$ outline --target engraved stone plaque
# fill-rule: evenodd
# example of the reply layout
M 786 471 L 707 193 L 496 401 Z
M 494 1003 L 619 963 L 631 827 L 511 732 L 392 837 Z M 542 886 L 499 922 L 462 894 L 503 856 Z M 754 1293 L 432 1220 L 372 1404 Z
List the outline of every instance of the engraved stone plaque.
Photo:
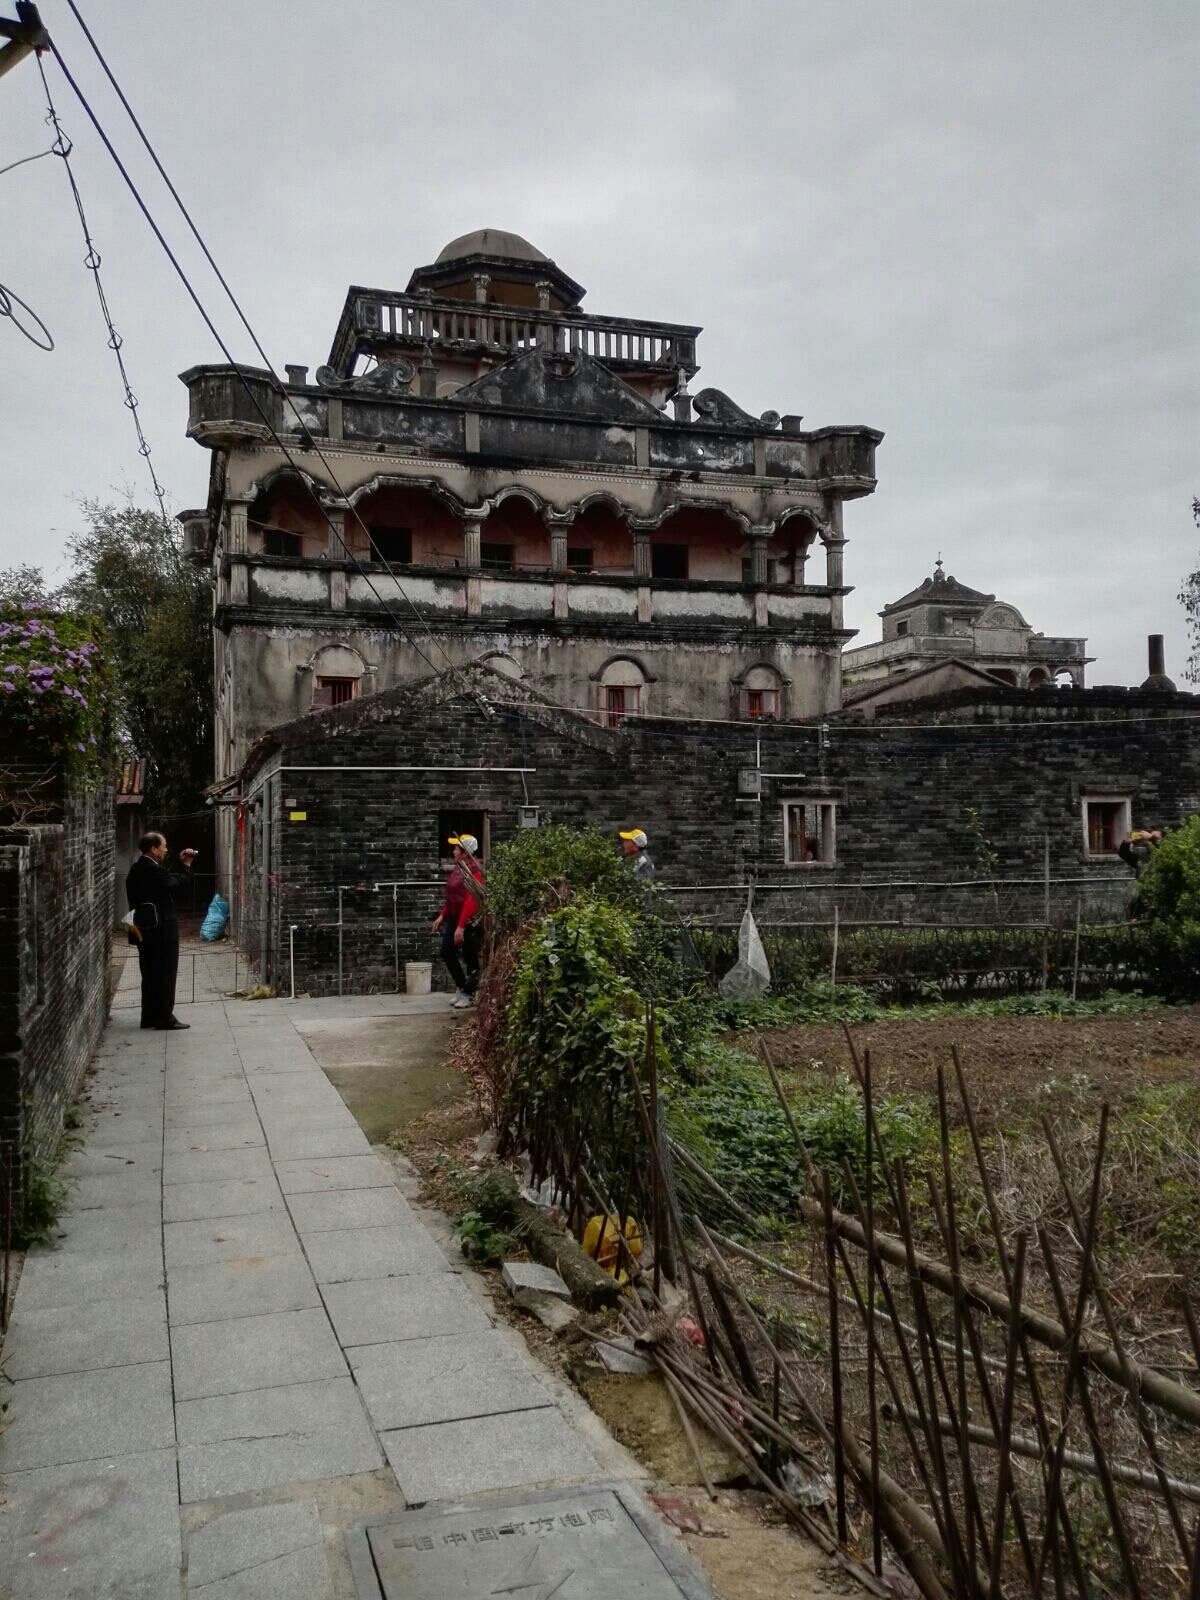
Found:
M 650 1600 L 711 1600 L 712 1591 L 680 1543 L 655 1520 L 629 1486 L 609 1484 L 517 1499 L 516 1495 L 447 1504 L 361 1524 L 348 1538 L 361 1600 L 491 1600 L 496 1596 L 522 1600 Z

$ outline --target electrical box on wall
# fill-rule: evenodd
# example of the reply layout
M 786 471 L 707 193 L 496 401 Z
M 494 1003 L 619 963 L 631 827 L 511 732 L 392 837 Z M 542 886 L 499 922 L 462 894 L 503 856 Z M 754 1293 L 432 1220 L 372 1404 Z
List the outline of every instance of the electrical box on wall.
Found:
M 738 788 L 740 793 L 754 795 L 762 793 L 762 772 L 756 768 L 740 768 L 738 775 Z
M 517 823 L 520 828 L 539 828 L 539 807 L 532 805 L 522 805 L 517 807 Z

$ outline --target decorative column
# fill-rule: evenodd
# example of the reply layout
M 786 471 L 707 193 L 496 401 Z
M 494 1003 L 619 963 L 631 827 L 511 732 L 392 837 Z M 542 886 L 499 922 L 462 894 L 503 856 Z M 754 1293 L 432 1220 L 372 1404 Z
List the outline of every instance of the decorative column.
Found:
M 436 398 L 436 368 L 432 358 L 431 346 L 427 341 L 423 348 L 422 360 L 419 366 L 419 393 L 422 398 Z
M 841 590 L 844 581 L 843 558 L 845 539 L 833 534 L 825 538 L 826 552 L 826 585 L 830 590 Z M 835 630 L 840 630 L 843 625 L 843 597 L 840 592 L 831 595 L 831 623 Z
M 750 542 L 751 584 L 757 586 L 766 584 L 768 580 L 768 545 L 774 533 L 774 525 L 770 523 L 750 526 L 748 533 Z
M 335 502 L 323 501 L 322 506 L 323 515 L 328 519 L 328 545 L 327 554 L 333 561 L 345 561 L 348 557 L 348 549 L 351 543 L 350 527 L 352 520 L 347 502 Z
M 649 623 L 653 620 L 652 593 L 650 586 L 651 572 L 651 558 L 650 535 L 655 524 L 647 519 L 628 517 L 627 522 L 633 542 L 634 572 L 638 580 L 637 601 L 637 619 L 639 623 Z
M 538 309 L 543 310 L 549 310 L 552 286 L 549 280 L 538 280 L 535 285 L 538 299 Z
M 466 570 L 466 611 L 468 615 L 479 616 L 481 609 L 481 527 L 490 510 L 490 506 L 486 505 L 480 508 L 464 509 L 462 516 L 464 544 L 464 566 Z
M 248 501 L 230 501 L 229 508 L 228 555 L 243 555 L 247 553 L 248 545 Z
M 575 518 L 575 510 L 561 511 L 547 510 L 542 514 L 549 533 L 551 564 L 553 579 L 553 614 L 556 620 L 566 619 L 569 613 L 569 591 L 565 579 L 568 562 L 568 535 Z
M 481 304 L 486 303 L 491 280 L 490 274 L 482 272 L 473 274 L 473 280 L 475 295 L 475 302 Z

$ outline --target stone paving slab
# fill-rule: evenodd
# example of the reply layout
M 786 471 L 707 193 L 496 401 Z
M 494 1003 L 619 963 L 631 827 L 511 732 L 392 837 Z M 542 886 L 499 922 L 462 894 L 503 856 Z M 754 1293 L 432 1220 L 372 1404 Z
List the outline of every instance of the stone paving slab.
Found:
M 564 1480 L 592 1479 L 599 1475 L 597 1462 L 555 1406 L 540 1409 L 402 1429 L 381 1434 L 381 1441 L 404 1496 L 411 1503 L 449 1499 L 492 1490 Z
M 265 1148 L 266 1140 L 257 1116 L 240 1118 L 199 1128 L 192 1127 L 168 1130 L 163 1141 L 164 1156 L 180 1153 L 210 1151 L 257 1147 Z
M 301 1246 L 286 1211 L 257 1213 L 236 1217 L 167 1224 L 163 1230 L 163 1248 L 168 1271 L 183 1267 L 249 1258 L 275 1258 L 301 1255 Z
M 183 1504 L 290 1482 L 302 1482 L 373 1470 L 381 1464 L 380 1452 L 349 1376 L 222 1397 L 181 1402 L 176 1408 L 181 1497 Z
M 322 1191 L 376 1187 L 393 1187 L 393 1179 L 381 1161 L 372 1154 L 363 1156 L 315 1157 L 277 1161 L 274 1167 L 284 1196 Z
M 145 1250 L 152 1254 L 161 1252 L 161 1226 L 160 1203 L 154 1199 L 111 1208 L 65 1212 L 53 1239 L 53 1248 L 61 1254 L 84 1253 L 91 1255 L 111 1252 L 134 1253 Z
M 170 1340 L 176 1401 L 230 1394 L 345 1375 L 346 1362 L 324 1309 L 313 1309 L 173 1327 Z
M 246 1176 L 215 1181 L 198 1181 L 178 1183 L 165 1188 L 162 1196 L 163 1222 L 169 1223 L 261 1213 L 284 1209 L 284 1199 L 272 1172 L 265 1176 Z
M 322 1292 L 327 1310 L 341 1344 L 352 1354 L 352 1347 L 483 1331 L 492 1326 L 486 1313 L 458 1276 L 447 1271 L 437 1275 L 421 1275 L 324 1285 Z
M 332 1594 L 328 1564 L 323 1546 L 317 1545 L 288 1553 L 211 1584 L 195 1587 L 189 1582 L 188 1595 L 196 1600 L 329 1600 Z
M 73 1178 L 100 1176 L 126 1171 L 160 1171 L 162 1166 L 162 1139 L 160 1131 L 158 1137 L 105 1148 L 94 1147 L 90 1139 L 84 1147 L 73 1149 L 63 1164 L 64 1173 Z
M 105 1300 L 85 1299 L 67 1311 L 60 1307 L 39 1310 L 22 1307 L 21 1319 L 15 1322 L 4 1344 L 4 1374 L 14 1380 L 167 1360 L 170 1354 L 164 1297 L 160 1291 L 151 1294 Z
M 6 1470 L 16 1471 L 81 1461 L 116 1454 L 132 1454 L 171 1446 L 175 1441 L 169 1361 L 162 1361 L 81 1373 L 62 1374 L 19 1381 L 5 1390 L 9 1405 L 7 1426 L 3 1438 L 3 1461 Z
M 298 1232 L 303 1236 L 313 1233 L 346 1229 L 358 1229 L 416 1222 L 410 1205 L 395 1188 L 390 1186 L 293 1194 L 288 1199 L 288 1207 Z
M 19 1580 L 19 1586 L 7 1591 L 26 1600 L 161 1600 L 179 1600 L 180 1538 L 175 1455 L 174 1448 L 5 1474 L 0 1487 L 0 1570 Z
M 217 1516 L 193 1533 L 188 1543 L 188 1588 L 201 1588 L 256 1566 L 322 1543 L 322 1531 L 317 1503 L 313 1500 L 299 1500 L 233 1510 Z
M 165 1125 L 168 1136 L 201 1130 L 207 1127 L 239 1123 L 257 1123 L 252 1097 L 248 1093 L 234 1102 L 224 1100 L 167 1107 L 165 1113 Z
M 273 1169 L 265 1146 L 225 1150 L 197 1151 L 174 1151 L 167 1155 L 163 1165 L 162 1179 L 165 1186 L 200 1182 L 216 1182 L 231 1179 L 271 1177 Z
M 366 1229 L 319 1232 L 306 1235 L 305 1248 L 314 1275 L 319 1285 L 450 1270 L 446 1261 L 428 1233 L 409 1224 Z
M 476 1498 L 470 1503 L 425 1508 L 393 1518 L 370 1519 L 352 1537 L 351 1551 L 362 1600 L 441 1600 L 470 1595 L 524 1595 L 541 1600 L 560 1594 L 573 1600 L 609 1600 L 618 1595 L 645 1600 L 716 1600 L 707 1579 L 696 1568 L 681 1543 L 668 1534 L 628 1486 L 613 1484 L 512 1499 Z
M 162 1116 L 126 1116 L 122 1114 L 101 1115 L 96 1125 L 88 1134 L 88 1146 L 94 1151 L 115 1148 L 121 1148 L 134 1143 L 157 1142 L 161 1149 L 162 1139 Z
M 156 1204 L 161 1190 L 161 1171 L 147 1164 L 142 1167 L 126 1165 L 108 1172 L 78 1176 L 70 1173 L 70 1201 L 73 1212 L 139 1205 Z
M 351 1118 L 345 1125 L 337 1125 L 317 1120 L 300 1125 L 282 1126 L 267 1130 L 269 1148 L 274 1160 L 322 1156 L 364 1155 L 370 1152 L 370 1144 Z
M 21 1315 L 49 1308 L 66 1309 L 89 1303 L 149 1295 L 163 1287 L 164 1275 L 160 1249 L 62 1254 L 49 1250 L 32 1253 L 26 1258 L 19 1285 L 19 1306 Z
M 537 1374 L 520 1363 L 497 1330 L 371 1345 L 346 1352 L 374 1426 L 382 1431 L 541 1408 L 551 1405 L 551 1396 Z
M 311 1273 L 302 1256 L 281 1257 L 249 1256 L 200 1265 L 171 1268 L 168 1273 L 168 1306 L 171 1327 L 217 1322 L 320 1307 L 321 1299 Z

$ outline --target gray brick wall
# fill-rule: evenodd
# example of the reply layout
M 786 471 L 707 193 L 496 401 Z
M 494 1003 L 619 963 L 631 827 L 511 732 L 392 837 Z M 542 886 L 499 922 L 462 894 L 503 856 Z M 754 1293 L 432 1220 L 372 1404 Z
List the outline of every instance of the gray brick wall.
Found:
M 105 1023 L 108 1006 L 108 968 L 113 915 L 114 826 L 111 788 L 67 786 L 61 795 L 61 822 L 0 828 L 0 1145 L 13 1159 L 17 1195 L 21 1195 L 28 1163 L 52 1161 L 62 1137 L 64 1114 L 75 1098 Z
M 288 929 L 295 924 L 297 991 L 336 993 L 338 968 L 338 886 L 342 885 L 342 973 L 346 993 L 394 987 L 391 890 L 373 891 L 374 882 L 398 879 L 399 960 L 431 959 L 436 945 L 427 928 L 439 904 L 438 815 L 459 808 L 487 813 L 492 846 L 514 834 L 525 792 L 519 773 L 454 769 L 527 767 L 528 798 L 548 821 L 647 828 L 661 878 L 674 884 L 807 883 L 806 915 L 823 916 L 874 879 L 910 880 L 913 887 L 900 911 L 919 917 L 929 882 L 972 878 L 977 850 L 964 813 L 975 806 L 1004 878 L 1030 878 L 1025 914 L 1041 915 L 1043 839 L 1049 837 L 1052 876 L 1070 881 L 1054 889 L 1055 913 L 1069 916 L 1088 885 L 1118 884 L 1118 906 L 1133 883 L 1123 863 L 1085 860 L 1080 798 L 1091 791 L 1131 794 L 1134 825 L 1169 823 L 1200 809 L 1200 748 L 1194 720 L 1159 720 L 1130 699 L 1055 701 L 1052 711 L 1030 707 L 949 705 L 938 722 L 902 726 L 834 721 L 828 726 L 745 727 L 636 723 L 610 734 L 538 707 L 499 706 L 489 719 L 470 700 L 426 702 L 417 694 L 359 712 L 330 713 L 280 731 L 281 749 L 264 748 L 257 770 L 245 774 L 244 792 L 256 796 L 247 817 L 247 867 L 241 907 L 242 945 L 252 954 L 266 946 L 266 978 L 282 988 L 288 984 Z M 837 801 L 837 863 L 832 869 L 788 869 L 784 865 L 782 802 L 808 793 Z M 738 769 L 755 766 L 760 743 L 765 780 L 762 805 L 739 802 Z M 727 893 L 707 901 L 733 915 L 745 897 Z M 779 893 L 775 914 L 798 901 Z M 696 909 L 705 899 L 680 895 L 680 903 Z M 1097 890 L 1097 905 L 1114 905 Z M 377 770 L 422 766 L 429 771 Z

